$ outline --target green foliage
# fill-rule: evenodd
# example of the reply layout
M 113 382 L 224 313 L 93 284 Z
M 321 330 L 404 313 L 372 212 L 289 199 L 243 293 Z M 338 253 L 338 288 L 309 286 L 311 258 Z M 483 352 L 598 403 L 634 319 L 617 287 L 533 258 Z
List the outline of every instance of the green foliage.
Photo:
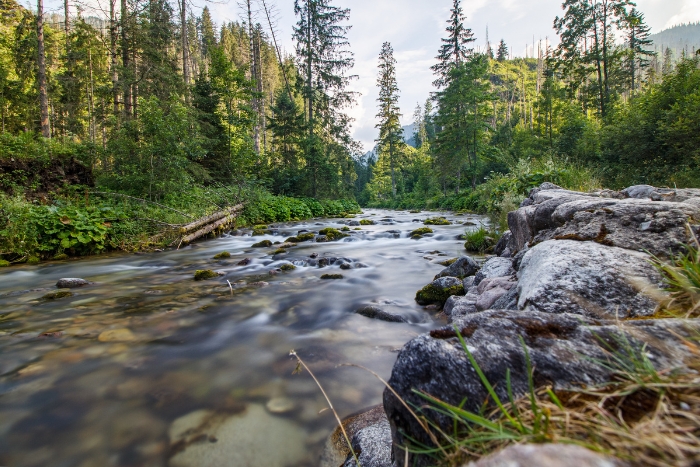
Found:
M 464 246 L 467 251 L 482 254 L 484 254 L 492 250 L 498 241 L 499 236 L 496 232 L 485 229 L 482 225 L 479 229 L 472 231 L 467 231 L 465 235 L 466 241 Z
M 655 257 L 652 262 L 661 274 L 667 290 L 671 295 L 671 299 L 664 307 L 673 312 L 678 311 L 687 317 L 697 314 L 700 310 L 700 244 L 696 235 L 690 230 L 694 243 L 685 247 L 685 252 L 673 256 L 668 262 Z

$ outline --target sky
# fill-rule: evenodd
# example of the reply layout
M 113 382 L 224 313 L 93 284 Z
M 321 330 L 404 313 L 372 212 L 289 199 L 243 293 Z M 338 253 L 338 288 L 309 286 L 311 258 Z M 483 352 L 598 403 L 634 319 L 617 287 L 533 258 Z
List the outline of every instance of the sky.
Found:
M 353 136 L 368 150 L 373 148 L 377 132 L 375 125 L 377 91 L 376 87 L 377 59 L 383 42 L 388 41 L 392 44 L 397 62 L 397 81 L 401 91 L 400 106 L 403 114 L 402 125 L 410 124 L 417 103 L 423 104 L 433 89 L 431 84 L 434 78 L 430 69 L 440 45 L 453 0 L 335 0 L 332 4 L 351 9 L 349 41 L 355 56 L 355 66 L 351 73 L 359 77 L 352 82 L 351 89 L 361 94 L 355 106 L 346 111 L 354 119 Z M 533 41 L 548 40 L 555 45 L 558 40 L 552 26 L 554 18 L 562 13 L 560 0 L 463 0 L 462 4 L 466 17 L 466 25 L 473 30 L 479 47 L 485 47 L 487 27 L 490 43 L 495 44 L 504 39 L 514 56 L 524 56 L 528 45 L 531 50 Z M 680 23 L 700 21 L 700 0 L 637 0 L 637 7 L 644 13 L 653 33 Z M 281 47 L 288 53 L 293 53 L 292 28 L 296 20 L 293 10 L 293 0 L 266 0 L 268 6 L 273 5 L 277 13 L 276 30 Z M 241 20 L 243 11 L 235 0 L 189 0 L 198 16 L 207 4 L 216 23 Z M 47 7 L 60 11 L 61 0 L 47 0 Z M 265 24 L 265 17 L 260 13 L 258 21 Z

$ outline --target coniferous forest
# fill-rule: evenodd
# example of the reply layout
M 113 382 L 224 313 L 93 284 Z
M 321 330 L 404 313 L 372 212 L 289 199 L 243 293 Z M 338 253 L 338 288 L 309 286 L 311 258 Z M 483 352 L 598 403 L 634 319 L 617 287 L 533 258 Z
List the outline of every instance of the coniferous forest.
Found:
M 100 18 L 65 0 L 64 14 L 45 14 L 41 0 L 33 12 L 10 0 L 1 0 L 0 7 L 0 254 L 10 261 L 99 252 L 111 248 L 135 248 L 150 244 L 160 229 L 246 200 L 245 223 L 268 222 L 352 212 L 359 205 L 400 208 L 444 208 L 497 214 L 508 211 L 535 185 L 548 180 L 571 188 L 620 187 L 638 183 L 683 187 L 700 184 L 700 60 L 694 50 L 677 56 L 655 53 L 643 14 L 628 0 L 564 0 L 561 16 L 552 19 L 560 41 L 556 47 L 533 46 L 533 57 L 513 58 L 505 41 L 476 48 L 478 37 L 467 27 L 460 0 L 454 0 L 433 70 L 435 77 L 429 100 L 413 109 L 399 109 L 400 86 L 391 44 L 384 43 L 378 56 L 377 148 L 367 156 L 353 139 L 348 111 L 357 97 L 349 88 L 354 60 L 347 34 L 353 20 L 350 10 L 335 6 L 331 0 L 295 0 L 294 54 L 282 56 L 270 17 L 270 1 L 244 1 L 244 21 L 217 24 L 206 7 L 195 17 L 185 0 L 113 0 Z M 55 238 L 63 220 L 81 218 L 91 234 L 82 242 Z M 399 119 L 412 111 L 415 131 L 408 146 Z

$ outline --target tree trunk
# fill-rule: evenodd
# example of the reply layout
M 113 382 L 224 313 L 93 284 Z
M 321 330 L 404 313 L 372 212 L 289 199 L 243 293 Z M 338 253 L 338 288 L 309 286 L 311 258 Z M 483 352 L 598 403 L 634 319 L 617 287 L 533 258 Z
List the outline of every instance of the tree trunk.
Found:
M 37 59 L 38 71 L 38 80 L 40 107 L 40 119 L 42 136 L 46 138 L 51 138 L 50 126 L 46 69 L 45 56 L 43 17 L 43 0 L 37 0 L 37 49 L 38 55 Z
M 256 59 L 254 33 L 252 21 L 251 0 L 246 0 L 248 20 L 249 41 L 251 72 L 251 80 L 256 80 L 257 82 L 258 73 L 257 69 L 259 65 Z M 260 155 L 260 133 L 259 122 L 260 118 L 258 101 L 258 97 L 253 97 L 252 102 L 253 111 L 256 115 L 254 127 L 254 145 L 256 154 Z
M 122 77 L 124 114 L 127 119 L 132 115 L 132 100 L 131 79 L 128 79 L 128 75 L 130 68 L 130 59 L 128 39 L 128 13 L 127 0 L 121 0 L 121 15 L 122 63 L 123 73 Z
M 110 38 L 110 67 L 112 84 L 113 104 L 113 112 L 116 117 L 119 112 L 119 98 L 117 62 L 117 30 L 116 7 L 116 0 L 110 0 L 110 32 L 109 30 Z
M 181 32 L 183 71 L 183 77 L 185 85 L 185 99 L 189 104 L 190 98 L 190 93 L 189 89 L 190 83 L 189 56 L 188 35 L 186 13 L 186 0 L 181 0 L 180 6 L 181 8 L 180 14 L 181 26 Z

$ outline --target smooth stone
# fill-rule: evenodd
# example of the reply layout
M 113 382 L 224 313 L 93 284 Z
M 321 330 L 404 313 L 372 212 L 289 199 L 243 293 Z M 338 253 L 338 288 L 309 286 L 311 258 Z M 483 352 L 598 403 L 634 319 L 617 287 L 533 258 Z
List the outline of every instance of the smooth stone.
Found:
M 385 311 L 378 307 L 369 305 L 361 308 L 355 311 L 355 313 L 372 319 L 377 319 L 382 321 L 393 322 L 406 322 L 405 318 L 399 315 L 393 314 Z
M 576 445 L 550 443 L 552 444 L 538 444 L 512 445 L 496 453 L 469 464 L 463 467 L 622 467 L 628 464 Z
M 85 286 L 90 284 L 88 281 L 80 278 L 63 278 L 59 279 L 55 286 L 58 288 L 77 288 Z
M 101 342 L 129 342 L 137 340 L 132 331 L 126 328 L 122 328 L 120 329 L 116 329 L 104 331 L 98 335 L 98 340 Z
M 291 411 L 295 409 L 295 405 L 294 401 L 289 398 L 285 397 L 276 397 L 269 400 L 266 405 L 267 410 L 271 413 L 275 414 L 286 413 Z

